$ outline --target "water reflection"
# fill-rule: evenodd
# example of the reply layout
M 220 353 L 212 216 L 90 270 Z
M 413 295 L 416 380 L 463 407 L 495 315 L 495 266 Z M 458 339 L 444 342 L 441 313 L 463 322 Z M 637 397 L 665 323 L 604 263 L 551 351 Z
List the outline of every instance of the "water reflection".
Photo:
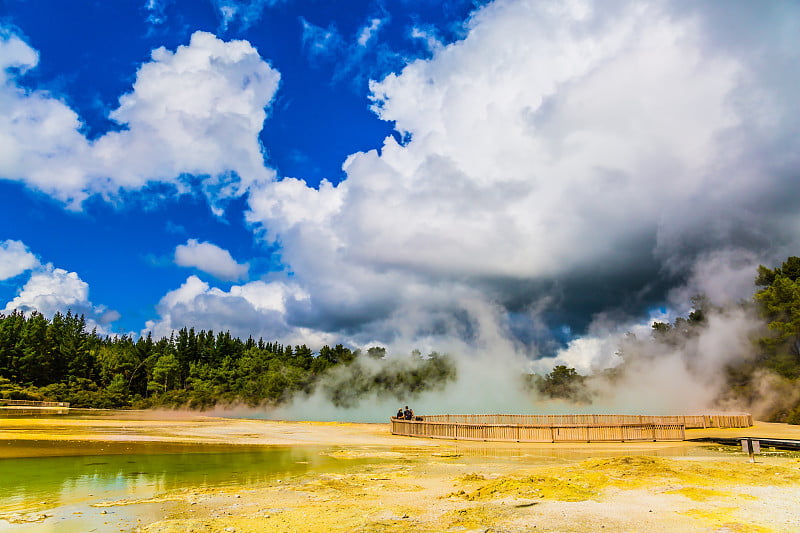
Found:
M 316 448 L 263 448 L 232 452 L 229 447 L 225 452 L 203 445 L 181 445 L 182 451 L 171 449 L 169 453 L 164 453 L 164 443 L 129 444 L 125 447 L 133 448 L 130 453 L 102 455 L 81 455 L 50 457 L 31 457 L 0 459 L 0 514 L 11 512 L 83 502 L 111 501 L 126 498 L 149 498 L 168 491 L 192 487 L 204 487 L 233 485 L 244 486 L 271 481 L 317 469 L 337 469 L 343 461 L 329 455 L 321 455 Z M 46 454 L 47 443 L 41 441 L 35 444 Z M 4 442 L 0 447 L 15 446 L 15 442 Z M 65 443 L 57 442 L 48 445 L 60 447 Z M 354 461 L 344 461 L 348 466 Z

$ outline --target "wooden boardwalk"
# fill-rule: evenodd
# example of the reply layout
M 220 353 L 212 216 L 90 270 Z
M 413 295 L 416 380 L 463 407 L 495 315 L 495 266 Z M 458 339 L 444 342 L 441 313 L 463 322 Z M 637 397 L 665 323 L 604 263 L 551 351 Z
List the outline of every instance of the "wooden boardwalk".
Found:
M 22 416 L 25 415 L 34 415 L 69 414 L 70 403 L 66 402 L 52 402 L 25 400 L 17 400 L 0 398 L 0 415 Z
M 511 442 L 624 442 L 647 441 L 685 441 L 685 430 L 697 428 L 739 428 L 752 426 L 752 416 L 748 414 L 717 414 L 713 415 L 659 416 L 635 415 L 436 415 L 419 417 L 415 420 L 391 419 L 392 434 L 410 436 L 458 440 L 502 441 Z
M 0 397 L 0 406 L 12 406 L 35 407 L 54 407 L 69 408 L 70 404 L 69 402 L 48 402 L 44 401 L 22 400 L 4 399 Z

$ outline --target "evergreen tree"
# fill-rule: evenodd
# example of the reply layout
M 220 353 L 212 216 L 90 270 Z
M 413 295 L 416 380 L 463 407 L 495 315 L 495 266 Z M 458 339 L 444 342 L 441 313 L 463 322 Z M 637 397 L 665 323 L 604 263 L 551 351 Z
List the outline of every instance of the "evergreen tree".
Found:
M 791 379 L 800 378 L 800 257 L 789 257 L 780 267 L 772 270 L 760 265 L 755 283 L 762 288 L 755 294 L 755 299 L 772 335 L 759 339 L 764 351 L 764 361 L 767 366 L 784 377 Z

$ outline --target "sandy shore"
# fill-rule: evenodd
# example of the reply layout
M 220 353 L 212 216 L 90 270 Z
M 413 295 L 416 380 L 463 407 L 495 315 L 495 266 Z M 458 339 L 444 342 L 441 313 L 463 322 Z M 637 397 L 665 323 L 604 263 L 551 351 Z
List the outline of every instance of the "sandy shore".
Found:
M 324 446 L 322 453 L 353 460 L 352 466 L 336 472 L 315 471 L 265 484 L 175 491 L 158 496 L 170 503 L 169 514 L 141 525 L 142 532 L 240 532 L 359 531 L 363 532 L 448 531 L 514 532 L 565 531 L 635 531 L 800 532 L 800 454 L 765 451 L 754 465 L 735 450 L 684 443 L 543 444 L 471 443 L 390 436 L 387 424 L 350 424 L 235 420 L 175 413 L 130 414 L 123 417 L 20 419 L 0 419 L 0 440 L 47 440 L 136 442 L 147 441 L 247 445 Z M 800 438 L 800 427 L 759 423 L 754 428 L 731 430 L 691 430 L 687 438 L 706 436 Z M 149 502 L 129 500 L 105 504 L 111 506 L 130 506 Z

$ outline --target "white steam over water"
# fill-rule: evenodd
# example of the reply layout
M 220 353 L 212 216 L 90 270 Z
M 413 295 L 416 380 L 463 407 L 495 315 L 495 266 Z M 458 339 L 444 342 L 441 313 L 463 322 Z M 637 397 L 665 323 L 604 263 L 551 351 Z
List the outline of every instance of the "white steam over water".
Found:
M 450 341 L 451 353 L 456 354 L 457 380 L 442 387 L 408 398 L 396 398 L 386 393 L 366 395 L 351 408 L 336 407 L 319 387 L 311 396 L 299 396 L 290 404 L 282 407 L 249 411 L 247 415 L 274 419 L 383 422 L 407 403 L 419 414 L 488 414 L 499 413 L 522 414 L 604 413 L 623 414 L 691 414 L 754 409 L 758 414 L 759 405 L 730 404 L 720 400 L 725 386 L 725 368 L 728 364 L 746 361 L 753 356 L 753 337 L 763 333 L 763 324 L 745 307 L 733 307 L 726 310 L 709 312 L 702 329 L 676 345 L 650 341 L 651 321 L 632 325 L 625 331 L 619 323 L 614 331 L 595 329 L 595 333 L 576 339 L 554 357 L 535 359 L 508 335 L 504 336 L 491 315 L 486 316 L 478 341 L 484 349 L 475 349 L 474 345 Z M 579 369 L 582 374 L 590 376 L 587 385 L 592 395 L 591 403 L 544 399 L 523 388 L 522 373 L 533 371 L 544 376 L 558 363 Z M 766 407 L 786 392 L 765 386 L 759 403 Z M 609 381 L 602 373 L 608 369 L 622 370 L 618 378 Z M 630 340 L 630 334 L 649 342 L 635 343 Z

